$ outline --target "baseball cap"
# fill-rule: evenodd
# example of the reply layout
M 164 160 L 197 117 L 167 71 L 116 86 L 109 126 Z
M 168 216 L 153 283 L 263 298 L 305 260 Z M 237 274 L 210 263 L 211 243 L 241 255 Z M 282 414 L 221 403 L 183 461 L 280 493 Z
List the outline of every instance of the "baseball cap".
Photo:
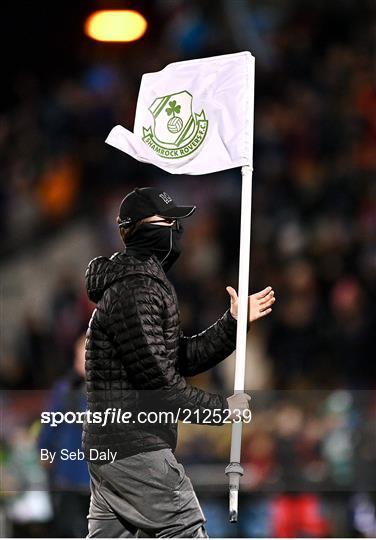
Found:
M 136 188 L 123 199 L 120 206 L 119 213 L 120 221 L 119 226 L 127 228 L 136 222 L 147 217 L 154 215 L 158 215 L 165 218 L 180 219 L 190 216 L 195 210 L 197 206 L 185 206 L 177 205 L 169 194 L 156 188 L 145 187 L 143 188 Z

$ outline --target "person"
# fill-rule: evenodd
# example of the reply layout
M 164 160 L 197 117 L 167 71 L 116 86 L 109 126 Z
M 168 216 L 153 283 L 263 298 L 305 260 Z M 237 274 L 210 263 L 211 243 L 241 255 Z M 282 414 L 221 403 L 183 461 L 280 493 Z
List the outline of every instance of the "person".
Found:
M 43 424 L 39 434 L 38 443 L 39 449 L 57 453 L 53 463 L 44 460 L 42 463 L 48 471 L 50 491 L 54 509 L 54 517 L 52 527 L 57 536 L 70 538 L 83 537 L 87 529 L 87 510 L 89 503 L 89 476 L 86 461 L 78 459 L 67 460 L 62 458 L 61 451 L 76 453 L 80 449 L 82 431 L 80 423 L 63 423 L 54 427 L 48 424 Z M 59 379 L 51 389 L 51 396 L 47 410 L 65 413 L 69 411 L 86 411 L 85 372 L 85 336 L 81 334 L 75 341 L 73 366 L 63 378 Z
M 178 206 L 170 195 L 155 188 L 136 188 L 123 199 L 117 220 L 125 250 L 110 257 L 97 257 L 90 262 L 86 274 L 86 285 L 89 298 L 97 304 L 89 324 L 86 345 L 86 371 L 88 412 L 105 414 L 106 409 L 126 411 L 149 411 L 151 404 L 157 410 L 191 413 L 190 422 L 201 423 L 206 410 L 214 414 L 229 410 L 232 418 L 248 408 L 249 395 L 241 393 L 225 398 L 190 385 L 185 378 L 206 371 L 226 358 L 235 348 L 236 337 L 237 293 L 232 287 L 227 287 L 232 306 L 218 321 L 203 332 L 191 337 L 184 336 L 180 328 L 180 319 L 176 293 L 166 274 L 181 253 L 182 220 L 193 214 L 195 206 Z M 83 431 L 83 444 L 91 479 L 91 500 L 88 518 L 89 537 L 207 537 L 204 525 L 205 519 L 189 479 L 173 454 L 177 439 L 177 422 L 146 423 L 140 420 L 95 423 L 86 418 Z M 250 296 L 250 322 L 271 313 L 275 292 L 268 287 L 258 294 Z M 117 456 L 106 455 L 109 449 Z

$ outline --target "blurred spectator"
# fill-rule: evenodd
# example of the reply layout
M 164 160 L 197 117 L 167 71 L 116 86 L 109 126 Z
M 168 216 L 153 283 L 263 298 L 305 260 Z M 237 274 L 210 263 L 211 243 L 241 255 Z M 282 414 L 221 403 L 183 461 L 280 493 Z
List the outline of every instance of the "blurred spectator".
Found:
M 356 537 L 373 538 L 376 536 L 376 513 L 375 498 L 370 494 L 364 493 L 360 493 L 353 496 L 350 501 L 350 514 L 352 534 Z
M 16 345 L 16 350 L 22 371 L 20 375 L 20 379 L 13 385 L 13 389 L 22 388 L 34 388 L 36 389 L 48 387 L 53 379 L 56 364 L 52 367 L 50 353 L 54 345 L 53 337 L 48 329 L 36 315 L 31 312 L 25 315 L 23 333 L 20 337 Z
M 276 310 L 269 338 L 269 352 L 275 363 L 275 373 L 276 379 L 275 383 L 277 388 L 288 388 L 305 379 L 312 380 L 318 373 L 324 347 L 318 300 L 316 291 L 317 287 L 313 269 L 311 264 L 305 261 L 297 261 L 289 264 L 282 275 L 281 292 L 281 306 Z
M 325 514 L 323 505 L 320 497 L 314 494 L 304 493 L 306 494 L 299 494 L 281 495 L 273 500 L 271 504 L 272 536 L 279 538 L 307 538 L 326 537 L 330 535 L 329 521 Z
M 87 533 L 87 516 L 90 498 L 89 491 L 89 478 L 87 464 L 84 459 L 67 460 L 61 459 L 60 452 L 63 449 L 69 452 L 77 453 L 81 448 L 82 424 L 64 422 L 53 428 L 48 424 L 43 425 L 39 437 L 38 444 L 40 449 L 46 449 L 51 452 L 56 452 L 56 456 L 52 465 L 48 461 L 44 461 L 49 478 L 50 490 L 54 508 L 54 530 L 58 536 L 76 538 L 85 537 Z M 59 411 L 63 413 L 70 411 L 77 412 L 86 410 L 86 398 L 84 377 L 85 373 L 85 337 L 81 335 L 75 344 L 74 362 L 72 370 L 62 379 L 55 384 L 51 391 L 51 399 L 45 410 L 50 411 Z
M 362 288 L 358 280 L 354 278 L 345 278 L 338 281 L 331 292 L 330 301 L 333 318 L 333 325 L 329 344 L 331 357 L 339 373 L 343 373 L 342 381 L 347 387 L 356 388 L 369 387 L 376 379 L 376 371 L 374 362 L 369 362 L 373 349 L 373 337 L 372 320 L 369 316 L 370 308 Z
M 45 537 L 52 517 L 52 508 L 47 489 L 47 477 L 41 465 L 35 442 L 34 430 L 30 428 L 17 427 L 12 430 L 4 466 L 2 470 L 2 492 L 8 496 L 6 500 L 6 513 L 11 525 L 12 536 L 21 537 Z

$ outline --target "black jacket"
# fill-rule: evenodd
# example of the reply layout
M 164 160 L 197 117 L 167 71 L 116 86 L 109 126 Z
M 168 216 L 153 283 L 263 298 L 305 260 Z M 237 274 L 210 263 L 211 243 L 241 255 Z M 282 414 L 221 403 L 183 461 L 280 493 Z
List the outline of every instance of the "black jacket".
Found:
M 111 258 L 99 257 L 91 261 L 86 272 L 86 285 L 89 298 L 97 304 L 90 321 L 86 344 L 86 371 L 88 411 L 103 413 L 108 407 L 128 411 L 159 408 L 172 411 L 183 410 L 223 409 L 227 407 L 227 401 L 222 396 L 204 391 L 188 384 L 184 376 L 192 376 L 211 368 L 228 356 L 235 349 L 236 333 L 236 323 L 229 311 L 213 325 L 198 335 L 186 338 L 181 332 L 178 305 L 175 291 L 156 257 L 140 260 L 124 253 L 116 253 Z M 93 422 L 84 422 L 83 442 L 86 458 L 91 459 L 89 449 L 117 451 L 117 459 L 142 452 L 166 448 L 176 449 L 177 428 L 175 423 L 142 424 L 137 422 L 101 425 Z M 193 424 L 200 420 L 196 414 L 189 417 Z

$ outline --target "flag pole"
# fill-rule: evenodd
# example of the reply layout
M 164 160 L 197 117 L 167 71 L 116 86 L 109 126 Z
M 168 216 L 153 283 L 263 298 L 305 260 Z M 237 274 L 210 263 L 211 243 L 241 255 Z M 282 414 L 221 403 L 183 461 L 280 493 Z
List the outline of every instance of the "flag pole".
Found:
M 234 386 L 234 394 L 244 392 L 245 378 L 246 350 L 247 327 L 248 311 L 248 296 L 250 253 L 251 225 L 252 193 L 252 168 L 248 165 L 242 167 L 241 225 L 240 236 L 240 251 L 239 270 L 238 293 L 238 317 L 236 343 L 236 356 Z M 242 422 L 232 422 L 230 462 L 225 471 L 229 481 L 229 516 L 230 522 L 237 522 L 238 514 L 238 497 L 240 478 L 243 474 L 243 469 L 240 463 L 241 454 Z
M 252 197 L 252 179 L 253 169 L 251 165 L 246 165 L 241 168 L 242 180 L 241 208 L 240 243 L 238 289 L 238 318 L 237 325 L 234 388 L 234 394 L 244 392 L 245 382 L 246 349 L 248 314 L 248 304 L 251 232 Z M 243 469 L 240 463 L 241 457 L 242 427 L 242 422 L 232 422 L 230 461 L 225 471 L 229 482 L 229 522 L 238 522 L 238 499 L 240 479 L 243 474 Z M 249 115 L 249 130 L 246 134 L 249 145 L 249 163 L 253 165 L 253 142 L 254 120 L 254 87 L 249 90 L 247 107 Z M 254 58 L 252 57 L 251 67 L 248 73 L 249 81 L 254 81 Z

